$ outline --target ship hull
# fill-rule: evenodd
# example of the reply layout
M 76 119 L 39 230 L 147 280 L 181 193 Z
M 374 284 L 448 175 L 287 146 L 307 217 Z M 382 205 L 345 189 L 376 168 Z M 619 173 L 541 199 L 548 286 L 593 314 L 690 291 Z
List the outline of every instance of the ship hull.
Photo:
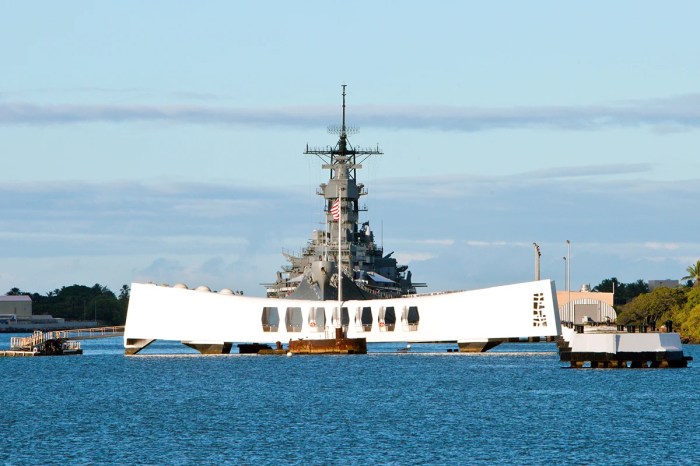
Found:
M 154 340 L 179 341 L 189 345 L 220 345 L 231 348 L 231 343 L 262 343 L 287 342 L 291 340 L 332 338 L 335 332 L 336 321 L 340 321 L 348 338 L 365 338 L 368 343 L 391 342 L 439 342 L 478 343 L 516 338 L 557 336 L 561 333 L 554 283 L 551 279 L 468 291 L 438 293 L 398 298 L 355 301 L 343 301 L 341 313 L 336 302 L 252 297 L 136 283 L 132 285 L 124 336 L 126 354 L 134 354 Z

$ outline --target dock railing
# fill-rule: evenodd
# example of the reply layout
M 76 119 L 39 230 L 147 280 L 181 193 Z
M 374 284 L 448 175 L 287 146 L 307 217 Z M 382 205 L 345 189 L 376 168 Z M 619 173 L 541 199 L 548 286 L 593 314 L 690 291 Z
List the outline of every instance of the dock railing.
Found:
M 75 329 L 47 332 L 45 333 L 54 335 L 50 338 L 58 339 L 83 340 L 87 339 L 106 338 L 119 336 L 123 336 L 125 326 L 109 326 L 107 327 L 100 327 L 80 329 Z
M 25 337 L 12 337 L 10 342 L 11 350 L 18 351 L 29 351 L 49 340 L 59 340 L 59 339 L 72 341 L 77 340 L 104 338 L 123 336 L 124 332 L 124 326 L 111 326 L 107 327 L 100 327 L 80 329 L 49 331 L 50 332 L 35 331 L 32 335 Z
M 12 351 L 31 351 L 35 347 L 45 342 L 46 340 L 43 332 L 39 331 L 35 331 L 31 336 L 25 337 L 12 337 L 10 346 Z

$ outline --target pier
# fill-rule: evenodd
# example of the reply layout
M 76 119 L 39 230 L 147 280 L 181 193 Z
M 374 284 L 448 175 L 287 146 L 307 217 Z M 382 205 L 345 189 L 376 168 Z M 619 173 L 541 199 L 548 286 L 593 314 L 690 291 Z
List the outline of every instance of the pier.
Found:
M 11 337 L 10 350 L 0 350 L 0 357 L 56 356 L 61 355 L 75 355 L 82 354 L 80 340 L 117 337 L 124 335 L 124 326 L 113 326 L 109 327 L 100 327 L 43 332 L 37 330 L 31 335 L 24 337 Z
M 633 368 L 678 368 L 687 367 L 688 363 L 693 358 L 684 354 L 679 334 L 670 332 L 647 332 L 646 328 L 642 328 L 642 333 L 636 333 L 634 327 L 624 328 L 620 326 L 595 328 L 586 333 L 583 325 L 575 325 L 572 333 L 568 333 L 568 338 L 560 338 L 557 342 L 559 349 L 560 361 L 569 363 L 571 368 L 608 368 L 612 369 Z M 667 329 L 672 328 L 669 322 Z

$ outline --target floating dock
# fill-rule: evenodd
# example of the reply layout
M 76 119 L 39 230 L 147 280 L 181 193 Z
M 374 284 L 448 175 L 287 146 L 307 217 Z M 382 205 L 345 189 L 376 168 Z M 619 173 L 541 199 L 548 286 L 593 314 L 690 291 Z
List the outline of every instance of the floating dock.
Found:
M 327 354 L 367 354 L 367 346 L 365 338 L 348 338 L 341 327 L 334 330 L 336 334 L 334 339 L 308 339 L 290 340 L 289 345 L 289 352 L 292 354 L 314 354 L 318 355 Z
M 79 355 L 83 353 L 79 340 L 112 337 L 123 335 L 124 327 L 105 327 L 56 331 L 45 332 L 39 331 L 35 331 L 32 335 L 24 337 L 12 337 L 10 343 L 10 350 L 0 350 L 0 357 L 21 357 L 44 356 L 56 356 Z
M 335 329 L 336 338 L 331 339 L 305 339 L 289 340 L 288 349 L 285 349 L 280 341 L 277 341 L 274 348 L 267 344 L 254 343 L 238 344 L 238 348 L 239 354 L 282 355 L 316 355 L 333 354 L 331 355 L 363 354 L 367 354 L 367 344 L 365 338 L 348 338 L 341 328 Z
M 675 333 L 638 333 L 616 329 L 602 329 L 585 332 L 583 326 L 576 326 L 573 332 L 569 332 L 558 343 L 561 361 L 570 363 L 571 368 L 677 368 L 687 367 L 688 363 L 693 357 L 684 355 L 679 334 Z
M 285 350 L 280 341 L 276 342 L 276 347 L 272 349 L 271 345 L 254 343 L 250 344 L 238 344 L 239 354 L 282 355 L 307 355 L 312 354 L 316 355 L 333 354 L 337 355 L 346 354 L 367 354 L 367 346 L 366 339 L 362 338 L 347 338 L 342 329 L 335 328 L 336 338 L 330 339 L 298 339 L 289 341 L 288 350 Z
M 59 332 L 49 332 L 35 331 L 32 335 L 25 337 L 11 337 L 11 350 L 0 352 L 0 356 L 11 357 L 34 356 L 45 356 L 78 355 L 83 353 L 80 342 L 62 337 Z

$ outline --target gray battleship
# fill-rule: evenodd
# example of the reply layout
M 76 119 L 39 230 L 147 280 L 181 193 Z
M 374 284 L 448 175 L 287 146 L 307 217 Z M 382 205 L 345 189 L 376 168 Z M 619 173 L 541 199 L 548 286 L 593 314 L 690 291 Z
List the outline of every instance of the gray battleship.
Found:
M 360 222 L 360 212 L 366 211 L 359 203 L 361 197 L 367 195 L 364 185 L 357 182 L 357 170 L 362 168 L 362 162 L 370 157 L 383 154 L 379 148 L 359 148 L 351 145 L 347 135 L 357 132 L 346 125 L 346 92 L 343 84 L 342 101 L 342 122 L 339 128 L 329 128 L 329 132 L 340 134 L 336 145 L 319 148 L 306 147 L 304 154 L 317 156 L 323 163 L 322 168 L 330 171 L 328 183 L 322 183 L 316 193 L 324 198 L 326 229 L 313 231 L 312 237 L 299 255 L 283 254 L 289 263 L 278 272 L 274 283 L 264 285 L 267 290 L 267 297 L 310 300 L 361 300 L 391 298 L 414 295 L 417 287 L 424 287 L 426 283 L 414 283 L 407 265 L 399 265 L 392 252 L 385 255 L 382 247 L 376 244 L 374 235 L 368 222 Z

